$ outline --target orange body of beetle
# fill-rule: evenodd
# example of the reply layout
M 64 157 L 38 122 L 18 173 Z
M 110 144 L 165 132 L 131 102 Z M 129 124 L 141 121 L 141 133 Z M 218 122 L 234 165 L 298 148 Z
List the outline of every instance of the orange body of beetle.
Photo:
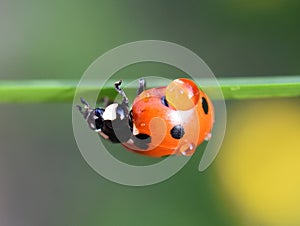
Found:
M 138 95 L 132 105 L 131 112 L 128 108 L 128 100 L 124 92 L 120 87 L 121 81 L 115 83 L 116 90 L 123 96 L 123 101 L 121 104 L 115 103 L 109 105 L 105 108 L 90 109 L 87 102 L 82 100 L 87 110 L 81 111 L 87 120 L 90 127 L 97 132 L 104 138 L 116 143 L 120 143 L 129 150 L 141 154 L 153 157 L 161 157 L 171 155 L 184 155 L 189 156 L 193 154 L 197 146 L 210 138 L 214 119 L 214 111 L 212 103 L 208 96 L 191 80 L 184 78 L 173 80 L 168 86 L 155 88 L 146 90 L 144 80 L 140 80 L 140 85 L 138 91 Z

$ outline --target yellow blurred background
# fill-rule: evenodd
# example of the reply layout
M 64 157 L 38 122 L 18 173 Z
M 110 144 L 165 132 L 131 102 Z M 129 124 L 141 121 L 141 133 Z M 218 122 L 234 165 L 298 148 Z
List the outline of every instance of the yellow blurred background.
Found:
M 299 149 L 300 127 L 300 119 L 299 115 L 300 109 L 299 100 L 293 100 L 275 99 L 273 100 L 261 100 L 243 101 L 236 104 L 228 113 L 228 124 L 226 138 L 223 144 L 221 153 L 216 162 L 216 169 L 220 180 L 220 184 L 224 189 L 223 193 L 227 197 L 225 202 L 232 202 L 236 212 L 243 221 L 243 225 L 299 225 L 300 221 L 299 211 L 300 207 L 300 184 L 299 177 L 300 167 L 299 163 L 300 159 Z

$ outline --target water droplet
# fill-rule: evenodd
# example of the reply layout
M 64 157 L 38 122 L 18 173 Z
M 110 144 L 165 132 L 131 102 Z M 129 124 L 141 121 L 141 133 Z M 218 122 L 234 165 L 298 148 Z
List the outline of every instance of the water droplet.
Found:
M 195 145 L 192 143 L 187 142 L 183 144 L 182 144 L 178 150 L 179 152 L 179 154 L 181 154 L 185 156 L 189 156 L 192 155 L 195 149 Z
M 211 133 L 208 133 L 205 138 L 205 142 L 206 141 L 210 140 L 211 136 Z

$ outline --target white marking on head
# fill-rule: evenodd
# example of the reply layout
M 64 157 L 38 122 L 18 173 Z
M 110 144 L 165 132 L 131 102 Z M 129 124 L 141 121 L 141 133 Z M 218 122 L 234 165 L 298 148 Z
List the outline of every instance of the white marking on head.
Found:
M 111 120 L 111 121 L 115 120 L 117 116 L 116 115 L 116 111 L 118 104 L 116 103 L 114 103 L 106 107 L 104 112 L 102 116 L 104 120 Z
M 120 114 L 120 118 L 122 121 L 125 117 L 125 115 L 124 114 Z

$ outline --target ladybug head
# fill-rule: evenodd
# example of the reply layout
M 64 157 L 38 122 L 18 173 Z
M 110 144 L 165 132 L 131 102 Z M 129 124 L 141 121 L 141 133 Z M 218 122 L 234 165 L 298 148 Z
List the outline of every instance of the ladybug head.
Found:
M 77 105 L 78 110 L 80 111 L 87 123 L 90 128 L 104 138 L 113 142 L 114 143 L 118 143 L 123 142 L 128 140 L 131 133 L 131 129 L 132 125 L 129 112 L 127 103 L 122 102 L 121 104 L 115 103 L 110 104 L 105 108 L 98 108 L 92 109 L 87 101 L 80 97 L 81 102 L 84 106 Z
M 95 131 L 101 131 L 104 123 L 103 114 L 105 110 L 106 109 L 102 108 L 91 109 L 88 105 L 84 105 L 83 109 L 82 107 L 77 105 L 77 106 L 79 110 L 82 114 L 87 123 L 90 128 L 91 129 Z
M 107 109 L 103 108 L 98 108 L 92 109 L 89 104 L 85 99 L 81 98 L 80 99 L 80 100 L 83 105 L 84 106 L 77 105 L 78 110 L 80 111 L 87 123 L 91 130 L 92 130 L 99 133 L 100 135 L 106 139 L 110 139 L 109 135 L 107 135 L 111 133 L 112 128 L 108 127 L 107 125 L 111 124 L 111 120 L 108 119 L 108 114 L 104 112 L 111 112 L 112 108 L 110 107 L 112 104 L 107 107 L 108 111 L 104 111 Z
M 109 105 L 105 108 L 96 108 L 93 110 L 95 130 L 97 132 L 104 138 L 109 140 L 115 143 L 121 143 L 128 140 L 131 133 L 130 121 L 128 110 L 128 108 L 125 104 L 114 103 Z

